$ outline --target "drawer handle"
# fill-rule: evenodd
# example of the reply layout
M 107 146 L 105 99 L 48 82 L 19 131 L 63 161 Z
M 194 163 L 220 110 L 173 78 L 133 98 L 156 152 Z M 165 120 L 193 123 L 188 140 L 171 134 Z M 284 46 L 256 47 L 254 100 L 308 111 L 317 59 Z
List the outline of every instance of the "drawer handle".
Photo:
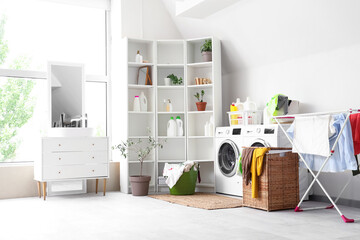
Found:
M 94 159 L 94 156 L 92 156 L 92 159 Z
M 94 170 L 93 168 L 92 172 L 96 171 Z
M 61 171 L 59 171 L 58 174 L 61 174 Z
M 93 142 L 92 146 L 96 145 L 94 144 Z

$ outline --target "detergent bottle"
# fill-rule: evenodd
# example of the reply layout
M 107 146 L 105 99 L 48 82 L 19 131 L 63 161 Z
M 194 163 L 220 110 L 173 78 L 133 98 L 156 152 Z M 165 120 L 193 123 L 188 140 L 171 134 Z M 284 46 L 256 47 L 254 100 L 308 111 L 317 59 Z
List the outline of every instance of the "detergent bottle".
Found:
M 212 115 L 210 118 L 208 129 L 209 132 L 209 136 L 214 136 L 214 119 Z
M 140 110 L 140 101 L 139 96 L 135 96 L 133 106 L 133 111 L 138 112 L 140 112 L 141 108 Z
M 176 118 L 177 132 L 177 136 L 183 136 L 184 131 L 183 130 L 183 122 L 180 117 L 181 116 L 177 116 Z
M 236 114 L 231 114 L 230 116 L 231 120 L 230 122 L 231 124 L 229 125 L 238 125 L 238 115 Z M 232 103 L 230 106 L 230 112 L 236 112 L 237 110 L 237 106 L 236 108 L 235 103 Z
M 173 117 L 171 117 L 167 124 L 167 136 L 170 137 L 175 137 L 177 132 L 177 125 Z
M 244 105 L 245 104 L 241 103 L 240 98 L 237 98 L 235 104 L 236 108 L 237 106 L 237 111 L 243 111 L 244 109 Z
M 148 104 L 147 99 L 144 93 L 145 92 L 141 92 L 140 97 L 140 108 L 142 112 L 147 112 L 147 106 Z
M 256 103 L 252 101 L 251 101 L 249 97 L 247 97 L 246 101 L 244 103 L 244 110 L 247 111 L 256 111 L 257 109 Z

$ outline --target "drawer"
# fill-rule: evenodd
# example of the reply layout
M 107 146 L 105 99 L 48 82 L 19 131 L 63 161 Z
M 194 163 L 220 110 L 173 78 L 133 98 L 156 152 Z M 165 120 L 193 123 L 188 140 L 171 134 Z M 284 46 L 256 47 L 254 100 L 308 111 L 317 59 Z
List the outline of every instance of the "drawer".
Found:
M 80 138 L 43 138 L 43 152 L 52 152 L 73 151 L 107 151 L 108 147 L 108 143 L 107 138 L 87 137 L 84 137 Z
M 44 180 L 53 180 L 64 179 L 85 178 L 108 177 L 108 164 L 90 164 L 86 165 L 72 165 L 50 166 L 44 166 L 43 169 L 43 176 Z
M 43 156 L 43 164 L 44 166 L 51 165 L 67 165 L 88 164 L 92 164 L 107 163 L 108 161 L 108 155 L 107 151 L 89 151 L 87 152 L 45 152 Z

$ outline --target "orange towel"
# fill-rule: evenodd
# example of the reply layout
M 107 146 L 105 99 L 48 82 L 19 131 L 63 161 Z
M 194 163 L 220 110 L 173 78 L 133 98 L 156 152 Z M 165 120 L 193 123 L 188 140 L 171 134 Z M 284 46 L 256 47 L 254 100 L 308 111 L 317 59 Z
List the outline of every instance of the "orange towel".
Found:
M 261 175 L 262 173 L 262 169 L 264 156 L 269 149 L 270 148 L 256 148 L 253 153 L 252 163 L 251 165 L 252 185 L 252 198 L 257 198 L 258 196 L 258 188 L 257 177 Z

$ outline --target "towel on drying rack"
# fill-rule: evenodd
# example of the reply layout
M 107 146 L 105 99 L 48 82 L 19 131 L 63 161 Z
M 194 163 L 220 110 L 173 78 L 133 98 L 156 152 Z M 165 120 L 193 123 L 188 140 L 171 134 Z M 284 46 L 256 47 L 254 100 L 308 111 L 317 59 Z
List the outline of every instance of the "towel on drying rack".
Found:
M 330 158 L 328 162 L 324 167 L 322 171 L 325 172 L 339 172 L 347 170 L 357 170 L 357 165 L 354 153 L 353 143 L 350 123 L 348 120 L 336 146 L 334 150 L 334 154 Z M 332 125 L 335 129 L 335 133 L 329 139 L 330 150 L 332 148 L 339 133 L 346 119 L 346 114 L 338 114 L 333 116 L 334 121 L 333 121 Z M 327 157 L 317 155 L 307 154 L 302 154 L 302 155 L 310 168 L 315 171 L 318 171 L 326 158 Z M 294 139 L 294 122 L 287 131 L 290 137 Z M 301 161 L 300 166 L 304 167 Z
M 323 115 L 320 116 L 296 117 L 294 123 L 294 135 L 293 144 L 297 148 L 293 147 L 293 152 L 297 152 L 297 149 L 301 153 L 318 155 L 326 157 L 329 155 L 330 151 L 329 137 L 335 133 L 335 128 L 329 123 L 333 121 L 331 115 Z

